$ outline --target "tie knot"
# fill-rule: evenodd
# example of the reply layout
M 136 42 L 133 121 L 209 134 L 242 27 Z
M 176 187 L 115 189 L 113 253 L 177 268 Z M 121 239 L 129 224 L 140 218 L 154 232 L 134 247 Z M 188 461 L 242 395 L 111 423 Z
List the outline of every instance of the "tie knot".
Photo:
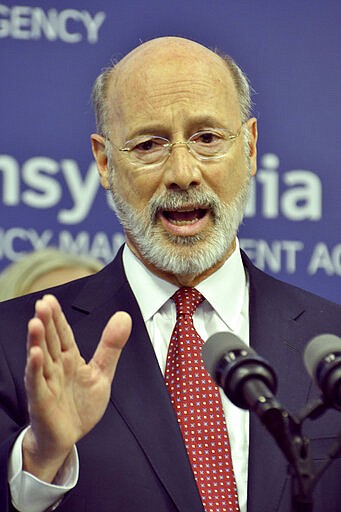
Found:
M 201 302 L 203 303 L 204 297 L 199 291 L 192 287 L 182 287 L 173 294 L 172 298 L 176 304 L 177 317 L 180 315 L 188 315 L 192 316 Z

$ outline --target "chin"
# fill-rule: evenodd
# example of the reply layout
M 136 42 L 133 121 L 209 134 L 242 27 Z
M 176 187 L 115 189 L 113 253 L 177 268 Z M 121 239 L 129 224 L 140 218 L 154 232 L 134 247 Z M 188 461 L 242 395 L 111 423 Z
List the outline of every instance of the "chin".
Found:
M 188 237 L 171 236 L 163 237 L 155 237 L 152 243 L 140 245 L 139 250 L 142 257 L 156 268 L 165 272 L 175 275 L 186 275 L 197 276 L 202 274 L 209 269 L 214 267 L 225 258 L 229 251 L 235 235 L 234 234 L 231 241 L 226 237 L 210 236 L 206 234 L 206 236 L 199 235 Z

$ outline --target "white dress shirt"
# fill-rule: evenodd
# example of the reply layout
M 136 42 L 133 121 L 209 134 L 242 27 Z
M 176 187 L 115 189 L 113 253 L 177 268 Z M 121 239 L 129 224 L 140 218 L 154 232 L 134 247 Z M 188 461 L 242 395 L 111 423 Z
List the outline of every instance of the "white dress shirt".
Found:
M 232 332 L 241 338 L 245 343 L 249 344 L 249 315 L 248 311 L 249 299 L 247 278 L 237 242 L 237 248 L 220 269 L 195 286 L 206 299 L 197 310 L 193 317 L 195 328 L 204 341 L 217 332 L 224 331 Z M 175 304 L 171 298 L 178 287 L 158 277 L 147 269 L 126 245 L 123 252 L 123 264 L 128 280 L 139 306 L 162 372 L 164 373 L 169 342 L 176 320 Z M 58 479 L 53 485 L 40 481 L 22 470 L 21 445 L 22 435 L 14 446 L 9 466 L 9 480 L 13 503 L 20 512 L 42 512 L 50 506 L 57 505 L 61 497 L 76 484 L 78 476 L 78 460 L 75 449 L 68 459 L 63 470 L 59 472 Z M 223 407 L 228 429 L 241 512 L 246 512 L 249 429 L 249 413 L 234 406 L 221 391 Z M 148 290 L 148 300 L 146 300 L 146 290 Z

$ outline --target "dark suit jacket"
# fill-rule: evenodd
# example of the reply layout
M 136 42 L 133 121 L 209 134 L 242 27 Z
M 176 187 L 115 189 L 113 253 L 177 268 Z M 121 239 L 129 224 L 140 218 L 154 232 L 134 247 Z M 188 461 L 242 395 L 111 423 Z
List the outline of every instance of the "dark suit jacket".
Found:
M 79 442 L 80 476 L 78 486 L 65 497 L 59 508 L 60 512 L 199 512 L 203 510 L 181 435 L 154 352 L 137 304 L 124 274 L 120 253 L 113 262 L 97 274 L 52 289 L 58 298 L 73 329 L 82 354 L 87 359 L 91 358 L 107 319 L 117 310 L 126 310 L 133 318 L 133 331 L 120 359 L 112 389 L 111 399 L 104 417 L 91 433 Z M 302 348 L 315 335 L 326 332 L 341 335 L 341 307 L 272 278 L 255 268 L 244 255 L 244 263 L 250 276 L 250 334 L 252 347 L 274 365 L 279 378 L 279 398 L 291 412 L 296 412 L 305 404 L 313 389 L 302 363 Z M 0 304 L 0 511 L 10 510 L 7 485 L 7 465 L 8 455 L 17 433 L 28 422 L 23 381 L 25 353 L 26 324 L 32 313 L 38 293 Z M 287 512 L 290 508 L 290 496 L 285 459 L 257 418 L 251 417 L 250 444 L 248 512 Z M 340 512 L 339 489 L 341 478 L 341 464 L 338 458 L 317 489 L 315 512 Z M 331 439 L 341 428 L 341 414 L 333 411 L 321 421 L 310 422 L 309 433 L 314 438 L 313 449 L 317 459 L 325 455 Z

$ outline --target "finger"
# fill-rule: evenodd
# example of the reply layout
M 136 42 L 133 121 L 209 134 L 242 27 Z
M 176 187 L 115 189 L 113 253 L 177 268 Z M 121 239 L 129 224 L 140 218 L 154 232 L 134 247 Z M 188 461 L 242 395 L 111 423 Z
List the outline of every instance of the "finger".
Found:
M 132 323 L 131 318 L 128 313 L 122 312 L 117 312 L 111 317 L 103 331 L 100 342 L 90 363 L 89 364 L 98 368 L 110 381 L 113 379 L 117 364 L 122 350 L 130 335 Z
M 53 316 L 53 310 L 50 303 L 46 298 L 46 295 L 43 298 L 36 302 L 35 309 L 35 315 L 42 323 L 44 327 L 45 334 L 44 339 L 47 351 L 52 360 L 55 361 L 60 357 L 61 349 L 59 337 L 57 331 L 55 327 Z
M 78 351 L 71 328 L 67 321 L 59 303 L 55 296 L 51 295 L 45 295 L 44 299 L 50 307 L 52 312 L 52 316 L 55 333 L 58 337 L 59 341 L 59 346 L 62 351 L 64 351 L 75 347 Z
M 27 341 L 27 352 L 29 357 L 30 352 L 33 347 L 38 347 L 42 354 L 42 370 L 45 377 L 49 377 L 53 370 L 53 361 L 50 354 L 46 343 L 45 332 L 45 328 L 44 324 L 40 318 L 35 317 L 30 320 L 28 324 Z
M 43 373 L 43 353 L 40 347 L 34 346 L 29 349 L 25 371 L 24 381 L 27 394 L 28 400 L 30 406 L 40 401 L 43 397 L 45 393 L 46 388 L 46 384 L 45 379 Z

